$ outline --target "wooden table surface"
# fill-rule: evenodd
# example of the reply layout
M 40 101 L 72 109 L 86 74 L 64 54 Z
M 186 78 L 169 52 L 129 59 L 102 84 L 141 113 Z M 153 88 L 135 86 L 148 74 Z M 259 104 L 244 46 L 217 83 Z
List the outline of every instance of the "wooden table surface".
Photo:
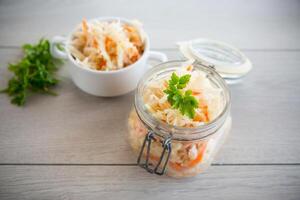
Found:
M 116 0 L 102 1 L 77 1 L 59 0 L 37 1 L 0 1 L 0 87 L 4 88 L 11 75 L 7 70 L 7 63 L 16 61 L 22 54 L 20 47 L 25 42 L 35 42 L 41 37 L 51 38 L 56 35 L 66 35 L 83 18 L 90 18 L 102 16 L 119 16 L 142 21 L 146 30 L 150 36 L 152 49 L 164 52 L 173 60 L 180 56 L 175 44 L 178 41 L 204 37 L 225 41 L 241 49 L 253 62 L 254 68 L 243 80 L 240 84 L 231 85 L 233 126 L 230 136 L 208 171 L 193 178 L 185 179 L 176 179 L 152 175 L 139 168 L 125 139 L 127 116 L 133 102 L 133 93 L 118 98 L 101 98 L 88 95 L 76 88 L 70 79 L 67 70 L 67 62 L 60 72 L 61 83 L 56 90 L 60 95 L 56 97 L 36 95 L 31 97 L 24 108 L 13 106 L 5 95 L 0 95 L 0 199 L 161 199 L 166 198 L 181 199 L 300 199 L 300 50 L 300 2 L 295 0 L 282 1 L 278 0 L 230 1 L 161 1 L 157 0 L 145 1 L 138 0 L 132 1 Z

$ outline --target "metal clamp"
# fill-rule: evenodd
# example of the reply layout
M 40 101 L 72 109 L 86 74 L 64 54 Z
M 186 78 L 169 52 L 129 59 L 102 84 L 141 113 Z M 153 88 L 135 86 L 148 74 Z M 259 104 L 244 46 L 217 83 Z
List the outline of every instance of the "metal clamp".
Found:
M 196 64 L 209 68 L 210 68 L 216 71 L 215 65 L 211 64 L 206 64 L 200 61 L 196 60 L 194 60 L 193 64 L 192 62 L 193 65 Z
M 151 143 L 153 139 L 155 142 L 154 134 L 156 133 L 153 131 L 149 131 L 145 137 L 144 141 L 139 154 L 137 162 L 139 166 L 145 169 L 150 173 L 154 173 L 158 175 L 162 175 L 165 173 L 167 164 L 169 160 L 171 152 L 171 137 L 169 137 L 165 139 L 161 142 L 162 144 L 163 150 L 161 154 L 160 158 L 156 166 L 154 167 L 149 167 L 154 165 L 153 164 L 149 162 L 151 147 Z M 145 162 L 143 163 L 141 162 L 143 155 L 144 149 L 147 148 Z M 164 160 L 166 153 L 167 151 L 167 156 L 163 164 L 162 163 L 163 159 Z M 161 165 L 162 165 L 162 170 L 160 171 L 158 170 Z

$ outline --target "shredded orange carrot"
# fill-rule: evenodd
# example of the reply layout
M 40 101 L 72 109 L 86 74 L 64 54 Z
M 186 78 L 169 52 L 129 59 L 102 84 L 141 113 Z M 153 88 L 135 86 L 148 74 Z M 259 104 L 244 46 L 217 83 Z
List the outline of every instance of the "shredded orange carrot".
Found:
M 83 19 L 82 22 L 82 29 L 83 33 L 87 40 L 88 31 L 88 27 L 86 19 Z
M 93 41 L 93 47 L 98 48 L 99 46 L 98 42 L 94 36 Z
M 178 163 L 169 162 L 169 166 L 173 169 L 177 171 L 180 171 L 191 168 L 195 166 L 202 161 L 204 154 L 204 153 L 206 149 L 207 143 L 204 143 L 201 147 L 201 148 L 198 153 L 198 157 L 197 155 L 196 159 L 190 161 L 184 166 L 183 166 Z
M 177 171 L 180 171 L 192 168 L 193 167 L 194 167 L 202 161 L 204 154 L 204 153 L 206 149 L 207 143 L 205 142 L 201 147 L 196 158 L 195 159 L 190 161 L 186 164 L 183 166 L 178 163 L 172 162 L 169 161 L 169 166 L 173 169 Z M 160 159 L 160 158 L 151 154 L 149 156 L 150 160 L 157 161 L 161 160 Z
M 208 122 L 209 122 L 210 119 L 209 118 L 208 106 L 206 105 L 202 107 L 202 109 L 205 115 L 205 121 Z
M 205 115 L 202 113 L 200 114 L 196 114 L 193 120 L 196 121 L 200 122 L 205 121 L 204 119 L 206 118 L 202 117 Z
M 192 95 L 196 96 L 197 95 L 201 94 L 201 92 L 196 91 L 192 91 Z
M 124 23 L 123 27 L 126 31 L 131 32 L 135 31 L 134 30 L 134 28 L 125 24 Z
M 106 37 L 105 40 L 105 48 L 107 52 L 113 61 L 114 60 L 117 58 L 117 44 L 114 40 L 109 37 Z
M 187 68 L 187 71 L 192 71 L 193 70 L 193 66 L 192 65 L 188 65 L 190 66 L 187 66 L 186 70 Z
M 171 108 L 171 104 L 167 101 L 166 102 L 161 104 L 161 108 L 163 109 L 167 109 Z
M 97 70 L 105 70 L 106 64 L 106 60 L 102 58 L 100 58 L 97 66 Z

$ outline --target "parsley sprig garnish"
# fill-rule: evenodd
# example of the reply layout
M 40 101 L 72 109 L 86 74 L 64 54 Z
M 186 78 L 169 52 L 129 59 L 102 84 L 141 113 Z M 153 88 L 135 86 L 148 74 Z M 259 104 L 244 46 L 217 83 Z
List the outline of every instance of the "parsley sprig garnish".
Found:
M 56 85 L 58 81 L 55 76 L 55 72 L 57 68 L 55 64 L 61 63 L 61 61 L 57 59 L 53 58 L 50 52 L 50 45 L 49 41 L 45 39 L 41 39 L 37 45 L 27 44 L 23 45 L 24 56 L 18 63 L 14 64 L 9 64 L 8 70 L 14 73 L 14 76 L 9 80 L 7 88 L 1 91 L 7 93 L 11 98 L 11 103 L 21 106 L 25 104 L 26 99 L 30 93 L 34 92 L 45 93 L 55 95 L 55 93 L 49 89 Z
M 171 78 L 168 82 L 168 87 L 164 91 L 167 95 L 168 102 L 172 105 L 173 108 L 178 109 L 181 113 L 182 114 L 187 116 L 192 119 L 194 118 L 195 114 L 195 109 L 198 108 L 198 103 L 197 99 L 193 96 L 192 95 L 192 91 L 190 90 L 186 90 L 185 92 L 181 89 L 185 88 L 188 83 L 190 79 L 191 75 L 187 74 L 180 77 L 179 77 L 173 72 L 171 76 Z

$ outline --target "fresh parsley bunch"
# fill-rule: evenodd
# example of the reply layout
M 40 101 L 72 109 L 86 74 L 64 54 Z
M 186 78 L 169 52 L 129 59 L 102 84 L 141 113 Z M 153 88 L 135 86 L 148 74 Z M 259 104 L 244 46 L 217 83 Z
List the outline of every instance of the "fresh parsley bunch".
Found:
M 44 93 L 55 95 L 55 93 L 49 89 L 54 86 L 58 83 L 58 79 L 56 79 L 54 74 L 57 69 L 56 64 L 61 63 L 61 61 L 57 59 L 53 58 L 50 52 L 50 45 L 49 41 L 45 39 L 41 39 L 37 45 L 26 44 L 22 47 L 24 52 L 24 56 L 18 63 L 14 64 L 9 64 L 8 70 L 14 73 L 14 76 L 9 80 L 7 88 L 2 91 L 8 94 L 11 98 L 11 103 L 21 106 L 24 105 L 27 97 L 31 92 L 35 92 Z
M 171 76 L 171 78 L 168 82 L 168 88 L 163 91 L 167 94 L 168 101 L 172 106 L 173 108 L 178 109 L 181 113 L 182 114 L 187 116 L 192 119 L 194 118 L 195 114 L 195 109 L 198 108 L 198 103 L 197 99 L 193 96 L 192 95 L 192 91 L 190 90 L 183 92 L 182 89 L 185 88 L 190 79 L 191 75 L 187 74 L 180 77 L 179 77 L 173 72 Z

